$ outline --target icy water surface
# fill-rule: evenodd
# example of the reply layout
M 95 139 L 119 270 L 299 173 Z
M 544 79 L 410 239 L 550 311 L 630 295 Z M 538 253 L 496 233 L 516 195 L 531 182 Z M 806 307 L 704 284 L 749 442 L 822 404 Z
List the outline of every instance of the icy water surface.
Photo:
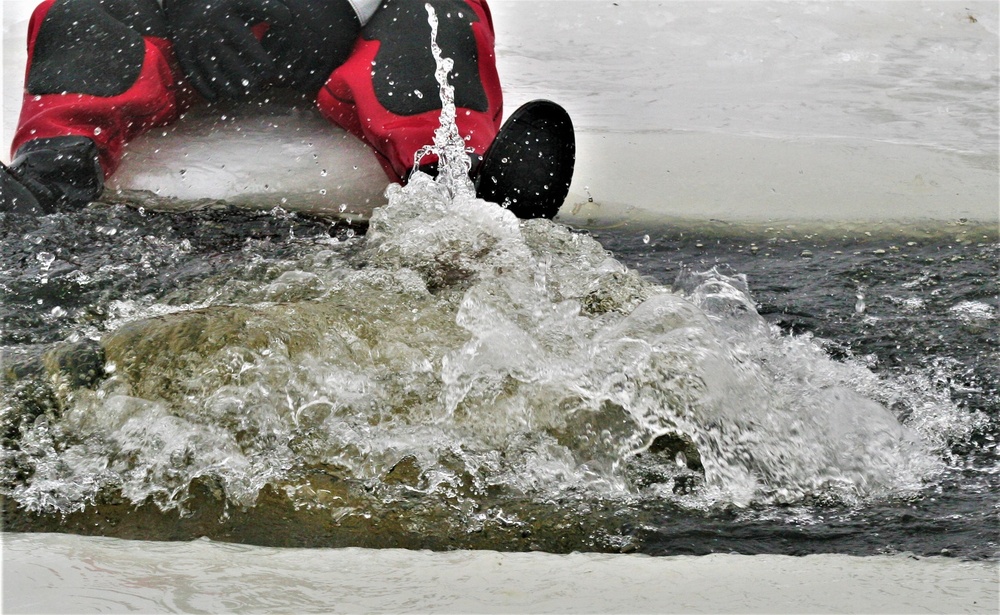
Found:
M 885 233 L 696 225 L 579 231 L 546 221 L 520 222 L 493 204 L 451 198 L 429 179 L 396 191 L 365 232 L 315 218 L 210 205 L 188 213 L 160 214 L 135 205 L 96 204 L 80 212 L 28 220 L 5 215 L 2 227 L 4 527 L 154 539 L 210 538 L 275 546 L 361 546 L 626 551 L 653 553 L 946 553 L 974 559 L 997 554 L 997 239 L 995 230 L 959 225 Z

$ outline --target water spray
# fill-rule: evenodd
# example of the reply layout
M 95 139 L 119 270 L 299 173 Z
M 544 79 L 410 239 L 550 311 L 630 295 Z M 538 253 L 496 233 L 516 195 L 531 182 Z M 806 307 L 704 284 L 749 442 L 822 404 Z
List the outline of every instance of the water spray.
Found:
M 465 142 L 459 132 L 456 121 L 456 112 L 454 88 L 448 81 L 448 74 L 453 69 L 454 63 L 452 59 L 443 57 L 442 50 L 437 42 L 438 20 L 435 10 L 430 4 L 425 4 L 431 29 L 431 49 L 436 65 L 435 77 L 439 85 L 439 93 L 442 105 L 439 127 L 435 131 L 433 145 L 427 145 L 417 151 L 414 157 L 414 168 L 418 167 L 423 158 L 431 154 L 436 154 L 439 158 L 437 183 L 446 187 L 452 198 L 463 196 L 470 198 L 475 197 L 475 190 L 469 175 L 471 164 Z

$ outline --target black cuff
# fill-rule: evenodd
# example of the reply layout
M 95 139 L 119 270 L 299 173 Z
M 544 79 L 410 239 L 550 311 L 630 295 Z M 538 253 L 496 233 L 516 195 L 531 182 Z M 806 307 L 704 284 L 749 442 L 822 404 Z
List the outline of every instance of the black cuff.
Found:
M 53 210 L 60 206 L 74 208 L 81 207 L 98 198 L 103 191 L 104 183 L 104 173 L 99 161 L 98 150 L 93 140 L 78 136 L 59 137 L 36 139 L 25 143 L 16 152 L 10 168 L 18 180 L 34 194 L 43 208 Z

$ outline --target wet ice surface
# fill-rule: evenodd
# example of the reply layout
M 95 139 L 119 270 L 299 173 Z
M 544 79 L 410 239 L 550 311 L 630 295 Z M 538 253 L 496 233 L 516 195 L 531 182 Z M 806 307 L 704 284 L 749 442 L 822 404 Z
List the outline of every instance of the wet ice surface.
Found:
M 498 553 L 486 550 L 433 553 L 395 549 L 376 550 L 354 549 L 319 550 L 271 549 L 206 541 L 156 543 L 42 534 L 3 534 L 4 612 L 316 612 L 476 612 L 588 613 L 849 612 L 888 612 L 993 613 L 997 602 L 996 563 L 962 562 L 950 559 L 903 556 L 860 558 L 836 555 L 815 555 L 802 558 L 722 555 L 659 558 L 598 554 Z
M 904 5 L 888 2 L 837 3 L 699 2 L 599 2 L 568 0 L 533 4 L 529 10 L 525 2 L 495 2 L 494 11 L 498 31 L 498 56 L 509 82 L 508 98 L 526 99 L 541 93 L 567 103 L 576 124 L 584 130 L 635 131 L 689 131 L 794 138 L 858 139 L 929 146 L 967 154 L 995 164 L 997 143 L 997 5 L 989 3 L 915 2 Z

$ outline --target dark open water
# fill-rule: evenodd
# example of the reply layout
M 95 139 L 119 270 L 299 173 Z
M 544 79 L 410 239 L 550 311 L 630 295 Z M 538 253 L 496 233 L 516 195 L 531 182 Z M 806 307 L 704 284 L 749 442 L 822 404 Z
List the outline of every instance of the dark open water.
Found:
M 7 531 L 55 531 L 151 539 L 185 540 L 204 535 L 214 539 L 282 546 L 344 546 L 631 551 L 662 555 L 720 552 L 798 554 L 829 552 L 860 555 L 882 553 L 946 554 L 969 559 L 996 558 L 1000 552 L 1000 449 L 1000 384 L 997 281 L 1000 250 L 996 229 L 960 224 L 877 231 L 678 223 L 666 228 L 622 227 L 587 231 L 620 261 L 657 284 L 685 286 L 686 270 L 743 273 L 759 315 L 789 336 L 814 336 L 836 362 L 865 363 L 872 372 L 914 392 L 930 406 L 944 399 L 958 409 L 941 427 L 954 432 L 936 454 L 947 468 L 915 491 L 848 502 L 819 491 L 781 503 L 771 500 L 697 506 L 644 489 L 663 471 L 656 455 L 674 456 L 678 447 L 658 441 L 621 471 L 634 495 L 610 497 L 570 488 L 538 493 L 491 483 L 470 488 L 475 497 L 426 488 L 428 467 L 405 457 L 376 480 L 340 481 L 338 470 L 316 465 L 296 466 L 261 489 L 252 506 L 240 505 L 211 470 L 184 479 L 172 499 L 153 494 L 137 501 L 109 480 L 78 498 L 71 484 L 35 488 L 41 477 L 65 476 L 68 483 L 104 473 L 59 470 L 81 462 L 81 450 L 101 446 L 93 432 L 73 434 L 65 390 L 99 389 L 106 375 L 100 340 L 127 322 L 177 309 L 249 303 L 247 286 L 274 284 L 289 262 L 319 262 L 318 253 L 329 249 L 348 258 L 363 250 L 362 229 L 289 214 L 210 208 L 197 212 L 165 214 L 124 206 L 99 204 L 80 212 L 27 221 L 0 214 L 0 344 L 2 348 L 3 522 Z M 320 484 L 361 512 L 342 514 L 335 502 L 307 506 L 281 486 L 304 476 L 318 493 Z M 674 478 L 673 494 L 701 489 L 697 472 Z M 920 404 L 889 408 L 906 425 Z
M 1000 410 L 1000 329 L 997 325 L 998 246 L 995 229 L 967 229 L 960 224 L 919 226 L 873 234 L 862 229 L 818 231 L 781 225 L 750 232 L 721 224 L 700 229 L 644 231 L 640 230 L 594 232 L 602 244 L 636 269 L 668 284 L 683 266 L 704 269 L 723 264 L 745 274 L 760 314 L 790 334 L 810 333 L 827 341 L 825 346 L 833 358 L 863 357 L 874 372 L 899 377 L 915 374 L 927 376 L 964 409 L 989 416 L 968 440 L 952 446 L 951 468 L 943 480 L 917 497 L 861 508 L 775 509 L 705 518 L 663 515 L 642 530 L 646 550 L 655 554 L 723 552 L 800 554 L 826 552 L 864 554 L 901 551 L 922 554 L 944 553 L 972 558 L 997 557 L 1000 537 L 1000 475 L 997 444 Z M 968 317 L 979 306 L 989 306 L 979 313 L 991 318 Z M 863 296 L 864 308 L 859 314 L 859 294 Z

